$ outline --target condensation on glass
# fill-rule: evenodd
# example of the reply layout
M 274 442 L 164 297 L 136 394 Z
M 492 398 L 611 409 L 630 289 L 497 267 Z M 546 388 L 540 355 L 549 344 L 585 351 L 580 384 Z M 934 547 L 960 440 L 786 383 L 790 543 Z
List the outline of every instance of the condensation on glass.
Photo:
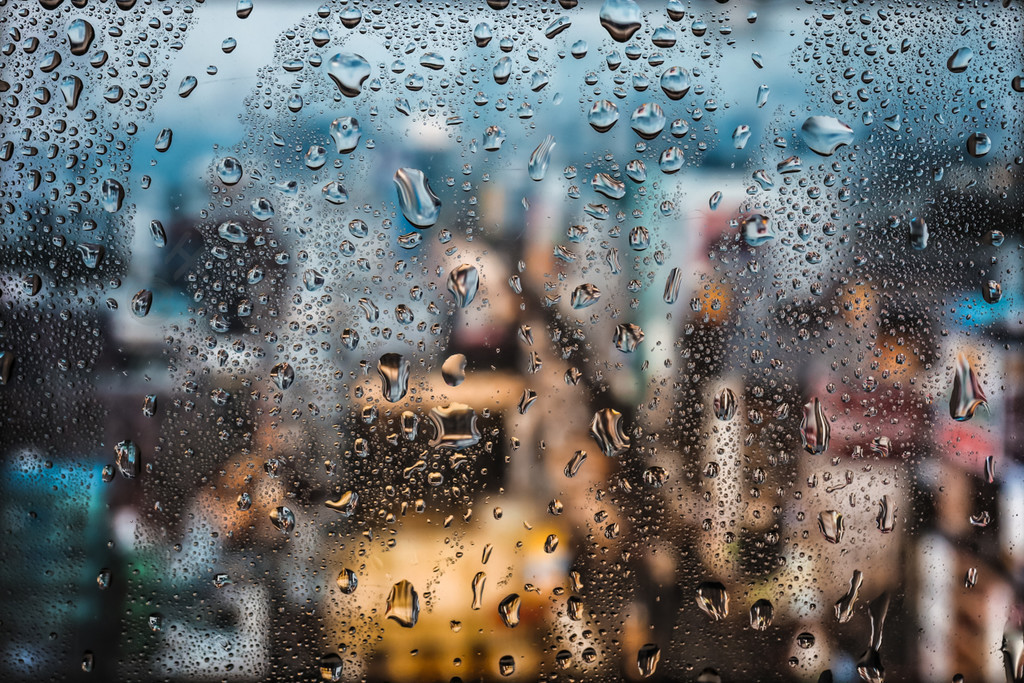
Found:
M 596 1 L 333 1 L 0 0 L 0 492 L 5 559 L 0 610 L 0 679 L 7 681 L 796 681 L 1024 681 L 1024 418 L 1022 166 L 1024 162 L 1024 10 L 1019 3 Z

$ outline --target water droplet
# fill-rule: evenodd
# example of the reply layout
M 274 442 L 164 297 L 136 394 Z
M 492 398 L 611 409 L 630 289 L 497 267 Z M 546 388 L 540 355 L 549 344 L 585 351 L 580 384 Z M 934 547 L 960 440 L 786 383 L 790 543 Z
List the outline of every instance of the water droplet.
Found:
M 879 509 L 876 518 L 876 527 L 883 533 L 891 533 L 895 527 L 897 508 L 892 501 L 890 496 L 886 493 L 879 502 Z
M 95 269 L 103 258 L 106 249 L 101 245 L 88 243 L 78 244 L 78 250 L 86 267 L 91 269 Z
M 567 463 L 564 469 L 564 475 L 568 478 L 575 477 L 587 457 L 587 453 L 585 451 L 577 450 Z
M 221 223 L 218 227 L 218 235 L 223 239 L 234 244 L 245 244 L 249 236 L 247 230 L 239 221 L 229 220 Z
M 775 234 L 773 230 L 770 226 L 769 220 L 766 216 L 759 214 L 754 214 L 743 220 L 741 230 L 744 241 L 750 246 L 757 247 L 775 239 Z
M 381 381 L 381 389 L 383 397 L 390 402 L 394 403 L 403 399 L 407 393 L 411 363 L 401 355 L 396 353 L 388 353 L 381 356 L 378 361 L 377 368 Z
M 338 153 L 349 153 L 356 149 L 361 137 L 361 130 L 358 121 L 352 117 L 341 117 L 334 120 L 330 125 L 329 132 L 335 142 Z
M 362 86 L 371 73 L 370 63 L 360 55 L 352 53 L 337 53 L 328 61 L 328 74 L 343 95 L 350 98 L 357 97 L 361 92 Z
M 917 250 L 924 250 L 927 246 L 929 238 L 929 231 L 928 226 L 924 219 L 919 217 L 912 217 L 909 223 L 909 238 L 912 247 Z
M 179 97 L 186 98 L 194 91 L 198 84 L 198 79 L 194 76 L 190 75 L 183 78 L 179 85 L 178 92 Z
M 640 675 L 644 678 L 652 676 L 655 672 L 660 661 L 661 652 L 659 646 L 649 643 L 644 645 L 639 649 L 637 657 L 637 665 Z
M 385 618 L 395 620 L 401 627 L 410 628 L 415 626 L 418 620 L 420 607 L 418 595 L 412 584 L 405 580 L 401 580 L 393 585 L 387 598 L 385 614 Z
M 806 118 L 801 128 L 804 141 L 811 150 L 822 156 L 831 156 L 840 146 L 852 144 L 854 137 L 852 128 L 833 117 L 817 115 Z
M 429 182 L 421 170 L 410 168 L 401 168 L 394 174 L 394 180 L 397 190 L 400 209 L 407 220 L 414 226 L 421 229 L 429 227 L 435 224 L 439 217 L 441 209 L 441 202 L 431 189 Z
M 713 401 L 713 407 L 715 415 L 720 421 L 727 421 L 732 419 L 735 415 L 737 408 L 737 400 L 733 391 L 729 387 L 724 387 L 717 392 Z
M 684 97 L 689 91 L 691 87 L 690 75 L 683 67 L 673 66 L 665 70 L 660 77 L 660 86 L 667 96 L 672 100 L 678 100 Z
M 596 173 L 592 180 L 591 184 L 594 190 L 599 193 L 614 200 L 618 200 L 625 196 L 625 185 L 623 181 L 617 180 L 606 173 Z
M 749 615 L 751 628 L 758 631 L 765 631 L 771 626 L 774 615 L 774 609 L 772 603 L 766 599 L 758 599 L 750 608 Z
M 859 570 L 855 570 L 850 581 L 850 586 L 848 592 L 837 601 L 834 606 L 835 615 L 839 623 L 846 623 L 852 620 L 855 603 L 858 597 L 860 589 L 863 583 L 863 573 Z
M 459 403 L 453 403 L 448 406 L 442 407 L 434 407 L 429 414 L 430 419 L 435 431 L 435 436 L 430 442 L 431 447 L 454 450 L 467 448 L 476 444 L 480 441 L 481 435 L 477 427 L 477 417 L 475 411 L 467 405 Z
M 621 424 L 622 414 L 612 408 L 604 408 L 595 413 L 590 426 L 590 433 L 606 456 L 611 457 L 617 457 L 626 453 L 630 445 L 630 441 L 623 431 L 623 425 Z M 586 454 L 581 452 L 584 460 Z
M 328 500 L 324 502 L 327 507 L 340 513 L 346 517 L 351 517 L 355 513 L 359 498 L 358 493 L 351 491 L 347 491 L 340 496 L 336 501 Z
M 498 665 L 501 676 L 505 677 L 512 676 L 515 672 L 516 667 L 515 664 L 515 658 L 511 655 L 504 655 L 499 660 Z
M 820 531 L 827 541 L 834 544 L 838 544 L 841 541 L 845 531 L 845 522 L 842 514 L 834 510 L 826 510 L 818 514 L 818 526 Z
M 115 445 L 115 465 L 122 476 L 128 479 L 133 479 L 139 475 L 141 471 L 141 455 L 138 448 L 135 443 L 129 440 L 123 440 Z
M 348 568 L 344 568 L 339 574 L 336 580 L 337 585 L 341 591 L 343 593 L 347 595 L 354 593 L 358 586 L 358 578 L 355 572 Z
M 223 158 L 218 161 L 216 169 L 217 174 L 221 181 L 226 185 L 233 185 L 239 182 L 242 176 L 243 171 L 242 166 L 238 159 L 229 156 Z
M 739 125 L 734 131 L 732 136 L 734 148 L 740 150 L 744 149 L 751 135 L 750 127 L 746 125 Z
M 556 144 L 554 136 L 547 135 L 543 141 L 535 148 L 531 155 L 528 166 L 529 175 L 533 181 L 542 181 L 547 171 L 549 165 L 551 153 Z
M 101 185 L 101 204 L 104 210 L 110 213 L 115 213 L 121 210 L 125 194 L 124 188 L 117 180 L 111 179 L 105 179 Z
M 992 145 L 991 139 L 986 133 L 980 132 L 974 132 L 968 137 L 967 144 L 968 151 L 971 156 L 978 158 L 985 156 L 991 151 Z
M 664 302 L 668 304 L 673 304 L 677 301 L 683 277 L 681 270 L 676 267 L 671 270 L 667 278 L 663 295 Z
M 576 287 L 572 293 L 571 298 L 571 304 L 573 308 L 579 310 L 591 306 L 600 299 L 601 293 L 595 284 L 585 283 Z
M 500 149 L 502 144 L 506 138 L 506 132 L 497 125 L 491 125 L 486 128 L 485 133 L 485 138 L 483 144 L 484 149 L 488 151 L 496 151 Z
M 544 545 L 544 552 L 548 554 L 554 553 L 557 548 L 559 544 L 559 540 L 558 536 L 554 534 L 549 534 L 545 540 Z
M 295 376 L 294 369 L 290 364 L 285 362 L 276 364 L 270 371 L 270 377 L 280 390 L 286 390 L 293 384 Z
M 798 647 L 805 650 L 813 647 L 816 641 L 815 636 L 809 632 L 800 632 L 796 638 L 796 643 Z
M 443 379 L 448 386 L 460 386 L 465 380 L 466 357 L 462 354 L 453 354 L 446 359 L 443 364 L 441 369 Z
M 973 51 L 967 47 L 960 47 L 947 59 L 947 67 L 950 72 L 959 74 L 966 71 L 974 55 Z
M 477 294 L 479 283 L 479 274 L 476 267 L 468 264 L 462 264 L 451 271 L 448 276 L 447 285 L 448 290 L 454 297 L 457 305 L 461 308 L 466 308 L 471 304 Z
M 619 114 L 617 106 L 613 102 L 606 100 L 598 100 L 592 106 L 588 114 L 588 123 L 597 131 L 603 133 L 611 129 L 619 119 Z
M 132 297 L 130 308 L 132 313 L 137 317 L 145 317 L 149 314 L 153 298 L 153 294 L 150 290 L 142 289 Z
M 319 666 L 320 680 L 330 683 L 336 683 L 342 681 L 343 677 L 343 660 L 337 653 L 328 653 L 320 658 Z
M 172 129 L 168 128 L 163 128 L 158 134 L 155 140 L 154 145 L 157 152 L 166 152 L 171 146 L 173 135 Z
M 270 519 L 275 528 L 284 533 L 288 533 L 294 529 L 295 523 L 295 518 L 293 513 L 287 506 L 280 506 L 271 511 L 270 515 Z
M 969 589 L 975 587 L 977 583 L 978 577 L 978 571 L 977 567 L 971 567 L 966 570 L 964 581 L 964 586 Z
M 87 53 L 91 46 L 95 36 L 95 32 L 92 25 L 87 21 L 83 19 L 75 19 L 67 26 L 67 32 L 71 53 L 76 56 L 81 56 Z
M 960 353 L 957 358 L 949 407 L 950 415 L 954 420 L 965 421 L 972 418 L 977 408 L 983 405 L 988 408 L 987 399 L 979 379 L 965 354 Z
M 800 427 L 801 439 L 803 447 L 808 453 L 815 454 L 823 453 L 828 449 L 831 431 L 831 426 L 824 413 L 819 399 L 815 397 L 803 406 L 803 412 Z
M 726 588 L 722 583 L 714 581 L 705 581 L 698 586 L 696 598 L 697 605 L 703 612 L 716 621 L 725 620 L 729 610 L 729 597 Z
M 504 598 L 499 604 L 498 609 L 499 616 L 506 627 L 513 628 L 519 624 L 520 620 L 521 597 L 517 594 L 513 593 Z
M 152 220 L 150 226 L 151 235 L 154 243 L 159 249 L 165 246 L 167 241 L 166 233 L 162 224 L 159 220 Z
M 67 109 L 71 111 L 75 110 L 78 104 L 80 96 L 83 90 L 83 84 L 81 80 L 78 76 L 72 74 L 63 77 L 60 83 L 60 89 L 66 105 Z
M 664 128 L 666 123 L 666 117 L 661 107 L 655 103 L 643 103 L 633 113 L 631 117 L 631 127 L 640 137 L 646 140 L 650 140 L 658 136 Z
M 639 326 L 631 323 L 624 323 L 616 326 L 613 341 L 616 348 L 623 353 L 631 353 L 635 351 L 644 338 L 644 332 Z
M 986 302 L 990 304 L 998 303 L 1001 299 L 1002 295 L 1002 288 L 1000 283 L 994 280 L 988 280 L 983 284 L 982 291 L 983 297 Z
M 619 42 L 626 42 L 641 28 L 642 14 L 640 7 L 632 0 L 605 0 L 601 8 L 599 17 L 601 25 L 606 29 L 613 39 Z

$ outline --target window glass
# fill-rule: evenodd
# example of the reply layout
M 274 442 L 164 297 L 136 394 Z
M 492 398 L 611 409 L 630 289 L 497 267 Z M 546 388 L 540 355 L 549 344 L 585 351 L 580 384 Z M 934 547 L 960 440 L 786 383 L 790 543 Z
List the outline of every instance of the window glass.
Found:
M 1022 167 L 1024 163 L 1024 12 L 1019 2 L 559 1 L 0 0 L 0 492 L 3 540 L 0 679 L 14 681 L 819 681 L 1024 681 L 1024 419 Z

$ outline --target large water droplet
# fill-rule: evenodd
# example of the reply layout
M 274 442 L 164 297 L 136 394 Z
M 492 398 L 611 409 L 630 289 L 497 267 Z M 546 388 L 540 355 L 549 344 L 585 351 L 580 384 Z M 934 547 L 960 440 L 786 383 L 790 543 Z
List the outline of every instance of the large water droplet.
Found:
M 960 47 L 947 59 L 947 68 L 953 73 L 962 73 L 966 71 L 974 55 L 973 51 L 967 47 Z
M 280 506 L 271 511 L 270 515 L 270 519 L 274 527 L 283 533 L 287 534 L 294 529 L 295 523 L 294 513 L 287 506 Z
M 385 614 L 385 618 L 394 620 L 404 628 L 413 628 L 417 623 L 420 609 L 419 597 L 412 584 L 405 580 L 401 580 L 393 585 L 387 599 Z
M 811 454 L 820 454 L 827 450 L 829 443 L 831 431 L 831 425 L 825 416 L 819 399 L 815 397 L 804 405 L 800 427 L 801 438 L 804 449 Z
M 616 326 L 615 332 L 613 338 L 613 343 L 618 350 L 624 353 L 631 353 L 635 351 L 643 340 L 645 336 L 643 330 L 639 326 L 632 323 L 624 323 Z
M 329 683 L 336 683 L 342 681 L 343 677 L 343 660 L 337 653 L 328 653 L 320 658 L 319 667 L 320 680 Z
M 876 527 L 883 533 L 891 533 L 895 528 L 897 508 L 890 496 L 886 493 L 879 502 L 879 509 L 876 518 Z
M 543 141 L 536 147 L 531 155 L 528 166 L 529 174 L 532 180 L 537 181 L 543 180 L 547 171 L 549 165 L 551 153 L 556 143 L 553 136 L 547 135 Z
M 453 354 L 444 361 L 441 370 L 443 379 L 448 386 L 459 386 L 465 381 L 466 375 L 465 370 L 467 360 L 465 354 Z
M 92 25 L 87 21 L 83 19 L 75 19 L 68 25 L 67 30 L 71 53 L 76 56 L 80 56 L 86 54 L 91 46 L 95 36 L 95 32 Z
M 606 29 L 613 39 L 619 42 L 627 42 L 641 26 L 642 14 L 640 7 L 632 0 L 605 0 L 600 11 L 600 23 Z
M 79 99 L 83 89 L 83 84 L 81 80 L 78 76 L 72 74 L 62 78 L 59 86 L 67 108 L 70 111 L 75 110 L 78 105 Z
M 346 594 L 350 594 L 354 593 L 358 586 L 358 577 L 354 571 L 348 568 L 344 568 L 339 574 L 336 580 L 338 586 L 342 593 Z
M 467 448 L 476 444 L 480 441 L 481 435 L 477 427 L 477 417 L 475 412 L 470 406 L 459 403 L 453 403 L 444 407 L 434 407 L 429 414 L 430 419 L 435 431 L 435 436 L 430 442 L 431 447 L 453 450 Z
M 336 144 L 337 151 L 340 153 L 348 153 L 353 151 L 357 147 L 361 137 L 361 130 L 358 121 L 353 117 L 341 117 L 334 120 L 331 124 L 329 130 L 331 136 Z
M 401 355 L 396 353 L 388 353 L 381 356 L 378 361 L 377 368 L 382 384 L 382 394 L 387 401 L 394 403 L 400 401 L 407 394 L 411 363 Z
M 818 526 L 820 531 L 827 541 L 831 543 L 837 544 L 841 541 L 845 531 L 845 522 L 842 514 L 834 510 L 826 510 L 818 514 Z
M 652 676 L 655 672 L 660 661 L 660 648 L 654 644 L 649 643 L 644 645 L 638 650 L 637 661 L 637 665 L 640 675 L 644 678 Z
M 132 298 L 130 308 L 132 313 L 137 317 L 145 317 L 149 314 L 153 298 L 153 293 L 149 290 L 143 289 L 136 293 Z
M 617 457 L 626 453 L 630 445 L 630 439 L 625 435 L 621 421 L 623 415 L 614 409 L 604 408 L 595 413 L 590 426 L 590 433 L 606 456 L 611 457 Z
M 362 85 L 372 72 L 368 61 L 360 55 L 352 53 L 338 53 L 331 58 L 328 63 L 328 74 L 343 95 L 351 98 L 356 97 L 360 94 Z
M 836 602 L 834 608 L 836 617 L 839 623 L 848 623 L 852 618 L 855 605 L 861 587 L 863 583 L 863 573 L 859 570 L 854 570 L 853 575 L 850 581 L 850 586 L 848 592 Z
M 113 179 L 105 179 L 101 185 L 101 204 L 104 210 L 110 213 L 116 213 L 121 209 L 125 196 L 125 192 L 121 183 Z
M 397 190 L 400 209 L 407 220 L 414 226 L 421 229 L 429 227 L 436 223 L 439 217 L 441 209 L 441 202 L 432 190 L 426 177 L 421 170 L 410 168 L 401 168 L 395 173 L 394 180 Z
M 854 137 L 854 132 L 849 126 L 832 117 L 818 115 L 806 118 L 801 128 L 804 140 L 808 147 L 818 154 L 824 156 L 831 156 L 840 146 L 852 144 Z
M 749 246 L 756 247 L 764 244 L 775 239 L 775 234 L 770 225 L 769 219 L 765 216 L 760 214 L 754 214 L 744 219 L 741 225 L 741 232 L 744 240 Z
M 479 283 L 479 274 L 476 267 L 468 264 L 463 264 L 453 269 L 449 274 L 447 285 L 448 290 L 454 297 L 457 305 L 461 308 L 465 308 L 471 304 L 477 294 Z
M 128 479 L 132 479 L 139 475 L 141 471 L 141 456 L 138 448 L 135 443 L 130 440 L 125 440 L 116 444 L 114 448 L 115 452 L 115 464 L 121 475 Z
M 659 135 L 665 127 L 666 121 L 666 117 L 661 107 L 656 103 L 643 103 L 633 113 L 631 117 L 631 127 L 639 136 L 647 140 L 653 139 Z
M 923 218 L 917 217 L 912 217 L 909 223 L 909 238 L 912 247 L 917 250 L 923 250 L 927 247 L 929 238 L 929 229 L 927 224 Z
M 599 300 L 601 293 L 596 285 L 589 283 L 585 283 L 576 287 L 572 293 L 570 301 L 573 308 L 579 310 L 591 306 Z
M 513 628 L 519 624 L 520 620 L 521 597 L 517 594 L 513 593 L 504 598 L 499 604 L 498 609 L 499 615 L 506 627 Z
M 221 181 L 226 185 L 233 185 L 239 182 L 242 176 L 243 171 L 242 166 L 238 159 L 229 156 L 223 158 L 218 161 L 216 169 L 217 174 Z
M 665 70 L 660 77 L 660 85 L 662 89 L 669 98 L 673 100 L 679 100 L 687 94 L 691 86 L 690 75 L 683 67 L 673 66 Z
M 949 406 L 950 416 L 956 421 L 965 421 L 972 418 L 977 408 L 983 405 L 988 408 L 987 399 L 980 381 L 965 354 L 958 354 L 954 372 L 953 383 Z
M 588 121 L 591 126 L 599 132 L 606 132 L 612 128 L 619 119 L 619 114 L 617 106 L 613 102 L 606 100 L 598 100 L 592 106 L 588 114 Z
M 700 584 L 697 590 L 696 601 L 699 608 L 715 621 L 720 621 L 728 615 L 729 607 L 729 598 L 726 588 L 722 583 L 714 581 L 705 581 Z
M 751 627 L 755 630 L 764 631 L 768 629 L 772 623 L 774 615 L 774 609 L 772 603 L 766 599 L 759 599 L 751 606 L 749 614 L 750 622 Z

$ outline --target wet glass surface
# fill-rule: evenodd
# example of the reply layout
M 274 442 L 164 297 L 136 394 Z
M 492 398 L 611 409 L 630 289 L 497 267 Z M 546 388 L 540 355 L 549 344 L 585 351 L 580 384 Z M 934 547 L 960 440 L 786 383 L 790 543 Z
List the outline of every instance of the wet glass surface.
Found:
M 0 493 L 4 547 L 0 609 L 0 679 L 14 681 L 840 681 L 1024 681 L 1024 355 L 1024 236 L 1020 176 L 1024 161 L 1024 8 L 1018 3 L 599 1 L 475 2 L 0 0 Z

